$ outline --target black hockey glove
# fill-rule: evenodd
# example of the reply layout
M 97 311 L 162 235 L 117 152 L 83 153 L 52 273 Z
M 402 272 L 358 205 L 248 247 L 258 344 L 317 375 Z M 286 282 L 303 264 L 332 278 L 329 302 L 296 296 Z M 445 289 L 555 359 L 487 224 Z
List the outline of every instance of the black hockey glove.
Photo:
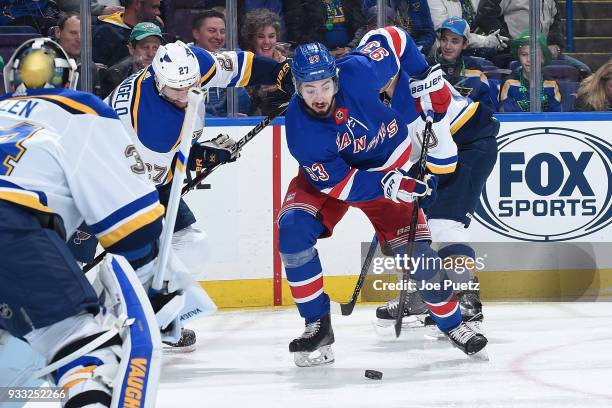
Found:
M 203 142 L 197 142 L 192 145 L 189 156 L 188 167 L 191 171 L 199 171 L 205 168 L 213 167 L 219 164 L 235 161 L 239 156 L 235 141 L 229 135 L 221 134 L 213 139 Z
M 291 70 L 291 59 L 287 59 L 281 63 L 279 63 L 275 73 L 276 79 L 276 84 L 279 89 L 284 92 L 292 96 L 295 92 Z

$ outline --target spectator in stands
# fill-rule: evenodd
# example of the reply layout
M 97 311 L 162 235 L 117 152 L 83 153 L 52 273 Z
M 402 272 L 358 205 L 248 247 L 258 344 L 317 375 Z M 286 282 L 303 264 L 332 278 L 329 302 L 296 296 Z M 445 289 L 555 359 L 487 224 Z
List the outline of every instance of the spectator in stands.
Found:
M 486 32 L 501 30 L 500 34 L 516 40 L 522 32 L 529 29 L 529 0 L 481 0 L 478 6 L 476 21 L 479 28 Z M 553 60 L 562 59 L 579 69 L 584 78 L 592 72 L 587 65 L 576 59 L 562 53 L 565 42 L 562 30 L 562 24 L 557 0 L 542 0 L 541 13 L 541 27 L 546 36 L 549 50 Z M 503 68 L 507 67 L 501 60 L 495 63 Z M 504 60 L 509 63 L 511 56 Z
M 226 28 L 225 23 L 225 15 L 220 11 L 209 9 L 198 14 L 194 19 L 192 23 L 192 33 L 195 45 L 206 50 L 215 52 L 221 50 L 225 45 L 225 32 Z
M 137 24 L 132 30 L 129 37 L 127 46 L 130 55 L 108 69 L 105 74 L 102 80 L 103 87 L 102 92 L 105 97 L 109 95 L 123 80 L 147 66 L 151 64 L 156 53 L 159 47 L 164 41 L 160 28 L 153 23 L 147 22 L 143 22 Z
M 285 18 L 287 29 L 287 40 L 296 45 L 311 42 L 318 41 L 324 44 L 335 58 L 340 58 L 351 50 L 349 44 L 354 37 L 357 30 L 366 24 L 361 9 L 361 0 L 285 0 Z
M 90 0 L 91 6 L 91 16 L 108 15 L 122 11 L 123 11 L 123 7 L 116 5 L 111 5 L 99 4 L 98 0 Z M 80 0 L 55 0 L 61 12 L 67 13 L 70 12 L 75 12 L 80 13 Z
M 160 0 L 125 0 L 125 11 L 98 17 L 98 24 L 94 26 L 92 43 L 93 45 L 93 61 L 100 63 L 110 67 L 130 55 L 127 47 L 128 39 L 133 27 L 140 22 L 154 22 L 161 23 L 160 14 Z
M 254 9 L 247 13 L 241 28 L 241 33 L 245 49 L 251 51 L 255 54 L 271 58 L 279 62 L 286 60 L 283 49 L 277 46 L 277 40 L 281 28 L 280 17 L 275 13 L 267 9 Z M 251 97 L 251 115 L 269 115 L 277 111 L 279 106 L 288 101 L 292 97 L 271 84 L 252 87 L 247 89 Z
M 74 59 L 78 64 L 80 61 L 81 43 L 80 38 L 80 15 L 76 12 L 69 12 L 67 13 L 61 13 L 58 21 L 58 25 L 54 29 L 54 36 L 58 42 L 70 57 Z
M 459 17 L 465 20 L 472 29 L 476 28 L 476 11 L 478 7 L 479 0 L 427 0 L 431 13 L 434 29 L 439 30 L 443 22 L 452 17 Z M 494 57 L 498 51 L 502 51 L 507 48 L 510 40 L 507 36 L 500 35 L 500 28 L 487 35 L 478 34 L 472 31 L 468 37 L 468 49 L 465 54 L 474 55 L 490 59 Z M 436 44 L 436 48 L 440 44 Z
M 440 46 L 432 58 L 427 59 L 430 65 L 440 64 L 445 73 L 446 78 L 463 96 L 486 105 L 496 111 L 495 98 L 490 89 L 487 76 L 483 73 L 483 69 L 479 59 L 469 56 L 464 56 L 463 52 L 468 46 L 468 39 L 470 35 L 469 24 L 463 19 L 459 17 L 450 17 L 442 23 L 438 30 Z
M 42 35 L 47 36 L 50 28 L 56 25 L 59 15 L 59 9 L 54 1 L 44 0 L 26 0 L 12 1 L 2 0 L 0 3 L 1 14 L 0 12 L 0 26 L 30 26 L 37 30 Z
M 520 63 L 520 68 L 504 81 L 501 87 L 500 96 L 500 112 L 530 112 L 529 72 L 530 74 L 529 32 L 523 32 L 512 44 L 512 50 L 514 57 L 518 59 Z M 547 80 L 543 76 L 542 83 L 542 111 L 561 111 L 561 96 L 558 84 L 553 80 Z M 539 37 L 539 42 L 540 54 L 543 66 L 549 64 L 551 60 L 551 53 L 547 46 L 545 35 L 542 33 Z
M 427 1 L 423 0 L 387 0 L 387 18 L 393 15 L 393 25 L 401 27 L 409 33 L 423 54 L 428 55 L 436 39 L 432 18 Z M 368 24 L 374 23 L 369 29 L 376 28 L 377 0 L 363 0 L 362 5 L 362 12 L 366 15 Z M 364 32 L 359 38 L 363 36 Z
M 280 41 L 286 39 L 286 32 L 284 18 L 284 9 L 282 0 L 246 0 L 242 1 L 238 1 L 239 28 L 243 26 L 244 19 L 247 13 L 253 10 L 265 8 L 277 14 L 279 17 L 281 27 L 277 39 Z
M 600 67 L 595 73 L 583 80 L 577 93 L 576 110 L 581 111 L 612 111 L 612 59 Z
M 67 13 L 60 13 L 58 24 L 53 30 L 53 35 L 55 39 L 62 47 L 70 57 L 74 59 L 77 64 L 77 72 L 81 74 L 81 59 L 80 55 L 81 51 L 80 30 L 80 17 L 79 13 L 73 12 Z M 102 64 L 94 64 L 92 71 L 93 93 L 102 97 L 101 84 L 101 77 L 107 67 Z M 82 90 L 81 83 L 81 76 L 80 74 L 77 83 L 77 89 Z
M 204 49 L 214 54 L 223 50 L 225 46 L 225 15 L 217 10 L 204 10 L 195 17 L 192 23 L 192 33 L 194 40 L 194 45 Z M 209 88 L 206 109 L 207 114 L 214 116 L 227 116 L 227 90 L 224 88 L 214 88 Z M 238 115 L 245 116 L 250 112 L 250 99 L 244 88 L 236 88 L 238 99 Z M 220 55 L 218 57 L 220 61 L 225 61 L 224 57 Z

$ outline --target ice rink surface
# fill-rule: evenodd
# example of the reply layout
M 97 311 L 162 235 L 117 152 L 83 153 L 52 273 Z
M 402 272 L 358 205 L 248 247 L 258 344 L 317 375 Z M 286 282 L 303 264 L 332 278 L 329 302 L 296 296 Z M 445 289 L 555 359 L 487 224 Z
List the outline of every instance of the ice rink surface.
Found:
M 315 408 L 340 407 L 354 408 L 449 407 L 612 407 L 612 303 L 490 303 L 485 305 L 485 330 L 490 342 L 487 348 L 490 361 L 477 361 L 466 356 L 446 340 L 429 340 L 424 338 L 425 329 L 406 329 L 398 340 L 381 337 L 373 328 L 375 305 L 358 306 L 350 317 L 332 316 L 336 342 L 333 347 L 337 362 L 327 367 L 297 368 L 288 350 L 288 341 L 302 333 L 303 324 L 294 308 L 273 310 L 246 310 L 221 312 L 191 324 L 198 337 L 198 350 L 189 354 L 165 354 L 161 388 L 158 394 L 158 407 Z M 366 368 L 384 372 L 380 382 L 363 377 Z M 51 404 L 38 403 L 25 406 L 37 408 L 56 406 Z

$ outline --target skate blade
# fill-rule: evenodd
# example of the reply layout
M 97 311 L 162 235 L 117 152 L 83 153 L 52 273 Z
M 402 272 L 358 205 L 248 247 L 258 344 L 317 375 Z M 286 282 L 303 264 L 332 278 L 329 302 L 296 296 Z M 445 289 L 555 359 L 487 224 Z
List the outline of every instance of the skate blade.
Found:
M 191 353 L 195 351 L 196 349 L 196 344 L 180 347 L 164 344 L 163 349 L 163 353 L 168 354 L 180 354 Z
M 334 363 L 335 359 L 331 346 L 323 346 L 316 350 L 312 352 L 297 352 L 293 353 L 296 366 L 301 367 L 312 367 L 328 365 Z
M 486 350 L 486 347 L 476 353 L 469 355 L 468 356 L 472 359 L 478 361 L 489 362 L 490 360 L 488 353 Z
M 428 325 L 424 334 L 424 338 L 435 341 L 440 340 L 447 339 L 447 337 L 444 333 L 439 330 L 437 326 L 433 325 L 434 326 Z
M 395 333 L 394 322 L 386 319 L 377 319 L 372 320 L 371 323 L 377 336 L 384 341 L 394 341 L 398 339 Z M 420 330 L 424 328 L 423 322 L 419 319 L 413 316 L 409 316 L 402 320 L 402 329 L 411 330 Z

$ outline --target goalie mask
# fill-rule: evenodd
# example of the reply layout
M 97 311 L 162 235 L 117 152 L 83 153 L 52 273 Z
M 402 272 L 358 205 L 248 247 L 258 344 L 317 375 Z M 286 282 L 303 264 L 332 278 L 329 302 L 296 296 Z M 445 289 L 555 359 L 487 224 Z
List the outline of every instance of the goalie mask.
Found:
M 158 91 L 161 96 L 178 106 L 187 104 L 187 94 L 189 89 L 199 83 L 200 77 L 200 69 L 198 61 L 195 55 L 190 48 L 181 41 L 164 45 L 159 47 L 153 61 L 152 66 L 155 76 L 155 83 Z
M 7 92 L 24 91 L 28 89 L 51 88 L 66 88 L 75 89 L 78 77 L 76 62 L 71 59 L 60 45 L 49 38 L 36 38 L 24 42 L 13 54 L 4 68 L 4 84 Z

